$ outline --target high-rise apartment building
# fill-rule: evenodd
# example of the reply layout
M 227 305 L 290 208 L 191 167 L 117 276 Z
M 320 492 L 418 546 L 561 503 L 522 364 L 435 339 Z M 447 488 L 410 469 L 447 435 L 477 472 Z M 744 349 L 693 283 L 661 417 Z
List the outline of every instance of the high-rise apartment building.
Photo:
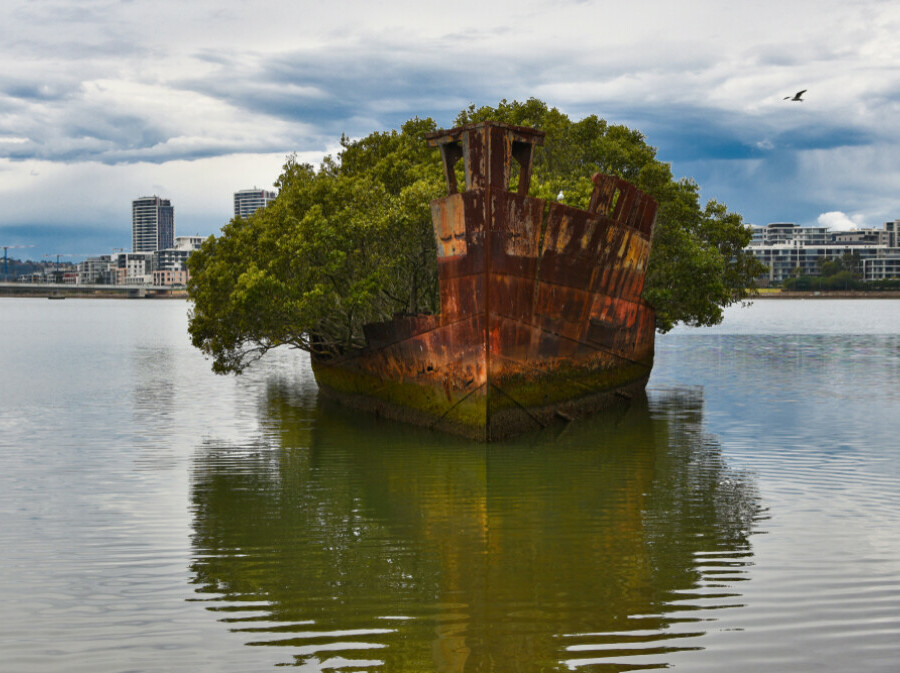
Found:
M 275 192 L 255 188 L 238 191 L 234 193 L 234 217 L 246 218 L 260 208 L 264 207 L 278 195 Z
M 142 197 L 133 201 L 133 252 L 152 252 L 173 247 L 175 238 L 174 209 L 169 200 L 154 196 Z

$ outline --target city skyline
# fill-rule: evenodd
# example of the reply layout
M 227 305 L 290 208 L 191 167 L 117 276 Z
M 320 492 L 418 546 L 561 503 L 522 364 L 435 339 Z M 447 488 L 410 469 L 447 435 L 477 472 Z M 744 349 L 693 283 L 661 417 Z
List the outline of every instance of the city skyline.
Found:
M 744 222 L 749 228 L 757 230 L 778 225 L 794 226 L 803 228 L 827 230 L 831 232 L 872 231 L 883 230 L 885 226 L 892 224 L 898 219 L 896 217 L 877 224 L 857 224 L 839 212 L 830 212 L 819 216 L 816 223 L 800 223 L 778 219 L 762 224 Z M 65 263 L 75 263 L 91 257 L 126 251 L 126 246 L 118 246 L 79 253 L 68 253 L 52 252 L 38 253 L 33 250 L 36 246 L 32 245 L 8 245 L 14 252 L 8 253 L 9 259 L 38 262 L 45 258 L 62 255 Z M 163 206 L 171 213 L 171 245 L 157 245 L 156 249 L 170 248 L 177 239 L 198 238 L 203 239 L 210 235 L 188 234 L 178 235 L 174 222 L 174 204 L 168 199 L 155 195 L 148 197 L 141 197 L 130 201 L 132 217 L 131 228 L 131 252 L 153 252 L 148 247 L 136 245 L 138 224 L 137 210 L 139 202 L 154 200 Z M 233 217 L 241 216 L 246 217 L 259 208 L 267 205 L 277 196 L 277 192 L 255 188 L 236 191 L 232 193 Z M 151 224 L 145 214 L 142 221 L 145 229 Z M 150 236 L 149 229 L 142 236 Z M 153 236 L 157 235 L 154 228 Z
M 136 198 L 131 200 L 131 241 L 130 252 L 150 252 L 172 248 L 178 239 L 196 238 L 198 234 L 177 235 L 175 224 L 174 205 L 170 199 L 155 195 Z M 63 255 L 68 263 L 76 263 L 81 260 L 100 255 L 126 251 L 126 246 L 117 246 L 79 253 L 52 252 L 42 253 L 33 251 L 34 245 L 6 245 L 1 247 L 12 249 L 13 253 L 9 255 L 8 250 L 3 250 L 10 258 L 22 261 L 36 261 L 56 255 Z M 254 188 L 242 189 L 232 193 L 233 217 L 247 217 L 261 207 L 268 205 L 277 195 L 276 191 Z
M 233 3 L 179 9 L 181 19 L 164 42 L 144 29 L 167 5 L 68 3 L 39 4 L 11 0 L 0 33 L 0 51 L 17 69 L 0 77 L 0 193 L 6 206 L 0 214 L 0 245 L 33 244 L 32 253 L 92 253 L 127 245 L 128 211 L 116 195 L 160 193 L 178 204 L 181 228 L 206 237 L 231 218 L 231 194 L 240 184 L 272 187 L 288 154 L 313 163 L 339 150 L 342 132 L 351 138 L 397 127 L 410 116 L 430 116 L 447 128 L 461 108 L 535 96 L 577 119 L 590 113 L 640 130 L 677 177 L 695 178 L 704 198 L 722 201 L 754 225 L 778 221 L 875 227 L 900 216 L 899 130 L 893 121 L 900 103 L 899 46 L 900 10 L 885 1 L 777 3 L 767 0 L 744 7 L 694 0 L 674 6 L 655 1 L 632 6 L 591 1 L 461 4 L 453 12 L 395 1 L 376 7 L 354 1 L 337 7 L 277 2 L 250 17 Z M 783 99 L 806 88 L 802 103 Z

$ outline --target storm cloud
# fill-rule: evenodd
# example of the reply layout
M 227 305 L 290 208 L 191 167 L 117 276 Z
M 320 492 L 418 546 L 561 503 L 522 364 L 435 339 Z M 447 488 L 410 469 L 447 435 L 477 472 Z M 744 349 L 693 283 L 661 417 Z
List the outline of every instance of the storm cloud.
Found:
M 624 3 L 616 2 L 458 2 L 451 6 L 394 0 L 381 5 L 359 2 L 325 3 L 276 1 L 252 7 L 228 0 L 214 4 L 101 0 L 33 2 L 10 0 L 0 31 L 0 55 L 7 66 L 0 76 L 0 192 L 8 205 L 0 215 L 2 243 L 33 243 L 32 239 L 62 240 L 65 229 L 90 231 L 94 246 L 107 230 L 110 248 L 128 236 L 131 198 L 157 192 L 174 202 L 179 232 L 213 234 L 229 216 L 231 191 L 252 186 L 269 186 L 277 178 L 284 156 L 294 151 L 313 162 L 337 148 L 342 132 L 352 137 L 398 126 L 413 116 L 430 117 L 447 127 L 461 108 L 535 96 L 577 118 L 591 113 L 641 130 L 676 174 L 699 182 L 703 197 L 723 201 L 750 222 L 791 221 L 813 225 L 823 212 L 851 213 L 854 222 L 871 226 L 900 216 L 897 115 L 900 110 L 900 10 L 887 2 L 758 2 L 733 7 L 710 1 Z M 809 89 L 802 103 L 783 100 L 800 89 Z

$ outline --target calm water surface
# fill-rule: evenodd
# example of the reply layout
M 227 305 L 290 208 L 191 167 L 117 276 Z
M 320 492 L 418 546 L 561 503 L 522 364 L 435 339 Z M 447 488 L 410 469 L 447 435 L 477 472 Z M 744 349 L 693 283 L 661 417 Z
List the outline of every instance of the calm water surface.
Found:
M 304 671 L 465 672 L 624 671 L 666 668 L 687 671 L 900 671 L 900 300 L 770 300 L 730 310 L 723 326 L 700 330 L 681 329 L 660 338 L 647 397 L 594 420 L 550 427 L 538 434 L 488 447 L 370 418 L 321 403 L 304 354 L 275 353 L 243 377 L 216 377 L 186 338 L 186 303 L 174 301 L 0 299 L 0 672 L 263 671 L 286 664 Z

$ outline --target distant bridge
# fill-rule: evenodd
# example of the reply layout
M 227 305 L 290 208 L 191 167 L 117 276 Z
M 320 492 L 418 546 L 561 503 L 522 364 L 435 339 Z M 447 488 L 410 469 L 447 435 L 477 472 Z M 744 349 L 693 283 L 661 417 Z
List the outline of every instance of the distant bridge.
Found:
M 0 296 L 90 297 L 148 298 L 159 297 L 178 297 L 185 298 L 187 294 L 184 287 L 149 285 L 112 285 L 90 284 L 42 283 L 26 283 L 0 282 Z

